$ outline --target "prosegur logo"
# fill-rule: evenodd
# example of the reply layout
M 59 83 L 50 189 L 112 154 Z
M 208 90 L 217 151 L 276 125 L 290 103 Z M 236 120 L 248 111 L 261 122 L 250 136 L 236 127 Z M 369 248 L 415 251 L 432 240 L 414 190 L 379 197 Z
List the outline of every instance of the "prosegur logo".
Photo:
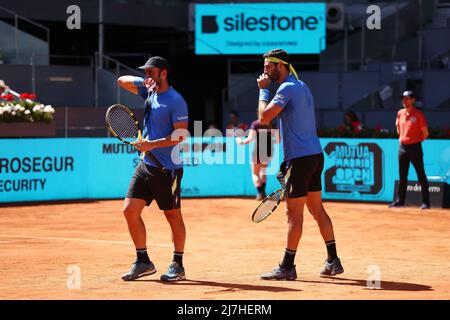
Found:
M 223 18 L 223 31 L 229 32 L 250 31 L 283 31 L 292 30 L 290 31 L 316 30 L 320 19 L 314 16 L 309 16 L 305 17 L 299 16 L 277 16 L 273 14 L 269 16 L 258 17 L 252 16 L 247 16 L 244 12 L 233 16 L 230 16 Z M 202 17 L 202 33 L 217 33 L 219 30 L 219 26 L 217 22 L 217 15 L 206 15 Z
M 334 164 L 325 171 L 325 192 L 345 194 L 351 194 L 358 193 L 361 195 L 374 195 L 379 194 L 383 187 L 383 183 L 382 168 L 383 164 L 381 148 L 377 144 L 371 143 L 362 143 L 355 145 L 350 145 L 341 142 L 339 143 L 329 143 L 324 150 Z

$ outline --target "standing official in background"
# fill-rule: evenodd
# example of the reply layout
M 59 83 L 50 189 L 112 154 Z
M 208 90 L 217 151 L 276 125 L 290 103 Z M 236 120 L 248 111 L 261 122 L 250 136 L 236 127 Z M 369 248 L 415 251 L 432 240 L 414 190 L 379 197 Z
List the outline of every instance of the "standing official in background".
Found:
M 388 207 L 400 207 L 404 206 L 405 202 L 407 186 L 407 181 L 410 162 L 412 163 L 415 169 L 421 185 L 422 197 L 422 202 L 421 209 L 430 209 L 429 185 L 424 168 L 422 143 L 429 135 L 427 124 L 424 113 L 414 107 L 415 99 L 415 94 L 411 91 L 405 91 L 402 96 L 403 109 L 399 110 L 396 121 L 397 132 L 399 135 L 399 174 L 400 178 L 399 182 L 397 199 Z

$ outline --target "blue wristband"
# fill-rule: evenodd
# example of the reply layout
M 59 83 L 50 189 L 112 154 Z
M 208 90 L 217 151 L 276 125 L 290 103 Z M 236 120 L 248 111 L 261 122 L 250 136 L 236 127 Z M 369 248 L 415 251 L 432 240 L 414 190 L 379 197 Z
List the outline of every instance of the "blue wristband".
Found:
M 259 94 L 259 100 L 262 101 L 269 101 L 270 91 L 267 89 L 260 89 Z

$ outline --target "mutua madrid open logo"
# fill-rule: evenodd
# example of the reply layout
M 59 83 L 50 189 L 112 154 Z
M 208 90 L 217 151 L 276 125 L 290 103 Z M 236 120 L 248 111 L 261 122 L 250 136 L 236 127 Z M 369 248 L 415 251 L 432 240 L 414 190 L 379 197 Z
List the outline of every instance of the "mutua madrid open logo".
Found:
M 362 143 L 355 145 L 350 145 L 340 142 L 326 144 L 325 151 L 328 156 L 334 164 L 325 171 L 325 191 L 330 193 L 351 194 L 359 193 L 361 195 L 374 195 L 379 194 L 383 187 L 382 165 L 383 167 L 382 150 L 378 145 L 373 143 Z

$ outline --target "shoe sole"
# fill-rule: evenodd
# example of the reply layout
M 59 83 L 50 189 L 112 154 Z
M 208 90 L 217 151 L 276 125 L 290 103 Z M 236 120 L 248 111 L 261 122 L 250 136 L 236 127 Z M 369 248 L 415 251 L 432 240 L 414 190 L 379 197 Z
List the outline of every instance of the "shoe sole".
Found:
M 184 274 L 183 276 L 179 276 L 174 278 L 168 279 L 160 279 L 161 281 L 166 282 L 172 282 L 186 280 L 186 276 Z
M 121 279 L 124 281 L 132 281 L 140 278 L 146 276 L 152 275 L 156 273 L 157 272 L 156 268 L 154 269 L 153 270 L 149 272 L 145 272 L 141 274 L 140 274 L 136 277 L 128 279 Z
M 291 278 L 266 278 L 260 277 L 261 280 L 270 281 L 293 281 L 297 279 L 297 277 Z
M 325 278 L 329 277 L 333 277 L 340 274 L 344 273 L 344 270 L 341 271 L 333 275 L 329 274 L 330 275 L 326 274 L 319 274 L 319 276 Z

